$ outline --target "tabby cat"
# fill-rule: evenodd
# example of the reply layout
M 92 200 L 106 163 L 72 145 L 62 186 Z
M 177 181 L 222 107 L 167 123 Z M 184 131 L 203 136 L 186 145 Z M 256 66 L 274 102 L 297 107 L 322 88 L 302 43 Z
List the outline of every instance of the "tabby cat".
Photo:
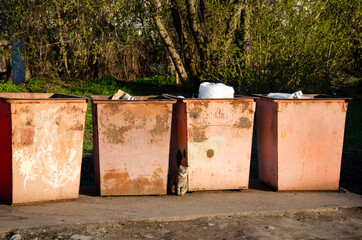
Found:
M 171 192 L 179 196 L 183 196 L 187 191 L 188 185 L 188 166 L 184 166 L 180 165 L 177 173 L 172 177 L 170 187 L 171 185 Z

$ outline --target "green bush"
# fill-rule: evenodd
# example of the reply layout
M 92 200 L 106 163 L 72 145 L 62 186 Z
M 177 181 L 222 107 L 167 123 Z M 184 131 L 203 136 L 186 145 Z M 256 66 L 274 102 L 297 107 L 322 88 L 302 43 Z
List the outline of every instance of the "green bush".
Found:
M 27 92 L 27 90 L 25 84 L 19 84 L 21 85 L 12 84 L 14 83 L 8 81 L 0 80 L 0 92 Z

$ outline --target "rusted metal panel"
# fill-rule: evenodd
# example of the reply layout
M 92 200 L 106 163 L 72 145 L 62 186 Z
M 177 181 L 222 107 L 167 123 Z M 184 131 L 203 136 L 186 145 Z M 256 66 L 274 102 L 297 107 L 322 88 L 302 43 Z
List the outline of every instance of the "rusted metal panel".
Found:
M 72 199 L 78 198 L 79 190 L 84 128 L 87 105 L 87 98 L 73 98 L 68 103 L 69 96 L 65 95 L 56 101 L 50 98 L 55 94 L 14 94 L 0 93 L 1 105 L 6 107 L 1 108 L 1 115 L 3 120 L 12 122 L 3 131 L 11 134 L 2 134 L 3 142 L 11 141 L 11 153 L 6 149 L 10 147 L 1 148 L 2 163 L 9 170 L 10 163 L 12 167 L 11 173 L 13 178 L 6 177 L 6 196 L 0 195 L 2 199 L 13 204 L 21 204 Z
M 235 189 L 243 189 L 248 188 L 251 153 L 253 125 L 254 121 L 255 102 L 255 98 L 236 98 L 232 99 L 179 99 L 177 104 L 178 106 L 178 150 L 177 159 L 183 166 L 185 161 L 189 166 L 188 185 L 189 191 L 208 190 Z
M 348 99 L 319 98 L 317 95 L 315 99 L 290 100 L 272 99 L 263 97 L 258 101 L 257 108 L 258 155 L 259 163 L 259 176 L 260 180 L 280 191 L 305 190 L 338 190 L 339 186 L 339 182 L 346 113 L 344 109 L 348 103 Z
M 149 100 L 123 101 L 105 100 L 104 97 L 91 96 L 92 98 L 95 138 L 95 164 L 97 184 L 101 195 L 158 195 L 167 193 L 167 178 L 168 174 L 172 113 L 172 107 L 176 100 Z

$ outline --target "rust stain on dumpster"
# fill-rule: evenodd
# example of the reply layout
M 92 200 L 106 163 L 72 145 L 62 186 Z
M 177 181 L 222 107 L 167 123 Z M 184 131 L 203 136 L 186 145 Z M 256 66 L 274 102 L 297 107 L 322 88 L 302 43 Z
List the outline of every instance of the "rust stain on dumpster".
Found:
M 127 170 L 121 171 L 120 169 L 116 169 L 106 170 L 103 178 L 104 182 L 105 189 L 109 195 L 115 194 L 124 195 L 138 195 L 151 192 L 162 192 L 164 182 L 161 176 L 163 173 L 161 168 L 157 168 L 152 175 L 148 177 L 143 175 L 138 175 L 138 177 L 132 179 L 130 175 Z
M 34 131 L 26 131 L 22 137 L 21 138 L 21 145 L 28 146 L 28 145 L 32 145 L 34 142 Z
M 189 131 L 189 135 L 192 142 L 203 142 L 207 140 L 208 138 L 206 136 L 205 129 L 195 127 L 195 128 L 190 129 Z
M 156 118 L 156 123 L 154 129 L 151 130 L 151 133 L 154 134 L 163 134 L 163 133 L 168 131 L 169 130 L 168 121 L 169 123 L 169 118 L 170 114 L 168 113 L 166 113 L 162 115 L 157 115 Z
M 248 129 L 252 127 L 252 123 L 249 119 L 245 117 L 241 117 L 238 122 L 235 123 L 234 127 L 241 128 L 246 128 Z
M 125 140 L 123 136 L 125 132 L 126 132 L 133 128 L 130 126 L 123 126 L 119 127 L 119 126 L 113 124 L 109 124 L 109 126 L 105 128 L 104 134 L 106 137 L 109 143 L 115 143 L 113 144 L 124 143 L 125 141 Z
M 234 109 L 235 110 L 239 111 L 241 109 L 242 112 L 244 112 L 250 108 L 250 106 L 248 102 L 242 101 L 234 101 L 233 100 L 232 105 Z
M 115 104 L 106 104 L 104 108 L 105 112 L 110 112 L 115 114 L 119 112 L 120 111 L 119 106 L 121 105 Z
M 199 103 L 194 103 L 193 107 L 191 108 L 190 108 L 189 112 L 189 116 L 194 119 L 196 119 L 200 117 L 202 112 L 209 107 L 209 103 L 207 102 L 197 102 Z
M 84 125 L 80 123 L 79 123 L 75 125 L 70 128 L 70 130 L 81 131 L 83 131 Z
M 29 120 L 26 122 L 26 126 L 30 127 L 31 125 L 32 127 L 32 120 Z
M 201 112 L 202 112 L 202 110 L 199 106 L 195 106 L 190 112 L 190 117 L 193 118 L 197 118 L 199 117 Z

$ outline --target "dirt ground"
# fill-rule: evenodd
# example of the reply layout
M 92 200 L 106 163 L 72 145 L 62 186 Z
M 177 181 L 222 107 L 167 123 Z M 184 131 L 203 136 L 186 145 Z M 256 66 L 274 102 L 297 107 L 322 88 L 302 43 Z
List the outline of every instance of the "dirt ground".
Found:
M 251 216 L 236 216 L 209 218 L 203 218 L 194 220 L 182 221 L 139 222 L 131 221 L 125 221 L 113 223 L 93 224 L 85 224 L 66 226 L 57 226 L 36 228 L 20 229 L 0 234 L 0 239 L 31 239 L 35 240 L 46 239 L 77 239 L 81 240 L 90 239 L 170 239 L 180 240 L 189 239 L 362 239 L 362 209 L 340 209 L 328 212 L 319 212 L 297 213 Z

